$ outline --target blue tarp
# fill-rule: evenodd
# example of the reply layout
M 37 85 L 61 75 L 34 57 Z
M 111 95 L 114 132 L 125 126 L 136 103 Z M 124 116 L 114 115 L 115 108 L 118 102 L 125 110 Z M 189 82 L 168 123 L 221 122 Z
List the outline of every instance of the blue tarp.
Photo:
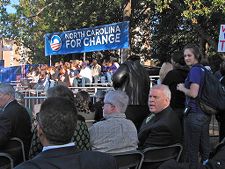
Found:
M 8 83 L 12 81 L 16 81 L 21 75 L 21 67 L 19 66 L 13 66 L 15 67 L 0 68 L 0 82 Z
M 29 71 L 30 67 L 35 66 L 33 65 L 21 65 L 23 66 L 19 66 L 7 67 L 6 68 L 2 67 L 0 69 L 0 82 L 3 83 L 10 83 L 11 81 L 15 81 L 21 79 L 19 78 L 25 77 L 25 76 Z
M 81 29 L 63 32 L 61 33 L 49 33 L 45 35 L 45 56 L 54 55 L 58 55 L 76 53 L 80 53 L 96 51 L 107 50 L 112 50 L 116 49 L 129 48 L 129 23 L 130 22 L 126 21 L 125 22 L 113 23 L 113 24 L 97 26 L 95 27 Z

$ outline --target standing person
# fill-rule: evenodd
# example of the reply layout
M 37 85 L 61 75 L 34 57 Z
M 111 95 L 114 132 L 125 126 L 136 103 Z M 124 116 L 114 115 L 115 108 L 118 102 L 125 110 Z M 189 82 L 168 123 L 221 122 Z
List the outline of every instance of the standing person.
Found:
M 18 103 L 15 99 L 15 91 L 13 87 L 11 85 L 2 83 L 0 85 L 0 108 L 2 108 L 2 112 L 0 114 L 0 147 L 4 147 L 4 145 L 8 143 L 9 139 L 13 137 L 17 137 L 21 139 L 23 142 L 25 150 L 26 157 L 28 156 L 31 138 L 31 120 L 29 115 L 26 109 Z
M 37 116 L 37 122 L 38 136 L 43 146 L 43 151 L 31 160 L 27 161 L 16 167 L 16 169 L 71 169 L 69 168 L 78 169 L 116 169 L 116 161 L 112 156 L 98 152 L 90 151 L 82 151 L 78 149 L 71 140 L 75 130 L 76 126 L 77 115 L 76 108 L 73 102 L 65 98 L 57 97 L 52 97 L 46 99 L 41 106 L 40 111 Z
M 198 153 L 200 149 L 201 159 L 204 165 L 206 163 L 209 157 L 210 148 L 209 139 L 209 130 L 210 116 L 203 112 L 199 106 L 196 100 L 197 97 L 203 84 L 204 72 L 200 67 L 196 67 L 195 65 L 199 64 L 201 59 L 201 54 L 199 49 L 196 45 L 190 44 L 184 47 L 184 57 L 186 65 L 191 68 L 189 73 L 186 79 L 184 84 L 182 83 L 178 84 L 177 87 L 178 90 L 183 92 L 186 96 L 186 107 L 184 113 L 185 113 L 184 118 L 184 132 L 186 155 L 186 161 L 190 163 L 190 169 L 196 169 L 198 164 Z
M 219 141 L 222 141 L 225 136 L 225 112 L 221 111 L 216 115 L 216 118 L 219 123 Z M 220 65 L 221 78 L 220 79 L 221 84 L 225 87 L 225 61 L 223 61 Z
M 162 82 L 162 84 L 168 85 L 171 92 L 171 100 L 170 105 L 172 109 L 176 112 L 182 123 L 183 119 L 183 113 L 185 106 L 185 94 L 182 92 L 177 90 L 177 84 L 181 83 L 185 83 L 184 82 L 187 76 L 189 69 L 185 64 L 183 54 L 181 51 L 174 53 L 171 58 L 171 62 L 173 66 L 173 70 L 169 71 Z
M 126 93 L 129 97 L 129 103 L 127 109 L 125 113 L 127 118 L 131 120 L 135 125 L 138 130 L 139 128 L 142 123 L 142 122 L 149 113 L 148 104 L 147 106 L 148 100 L 148 95 L 150 87 L 150 80 L 147 72 L 144 67 L 140 64 L 140 57 L 135 55 L 132 55 L 126 59 L 128 60 L 126 61 L 122 64 L 120 66 L 117 70 L 113 75 L 113 85 L 115 89 L 119 89 L 126 92 Z
M 159 78 L 161 84 L 162 82 L 167 74 L 167 73 L 173 69 L 173 65 L 168 61 L 167 61 L 163 63 L 160 69 L 159 74 Z

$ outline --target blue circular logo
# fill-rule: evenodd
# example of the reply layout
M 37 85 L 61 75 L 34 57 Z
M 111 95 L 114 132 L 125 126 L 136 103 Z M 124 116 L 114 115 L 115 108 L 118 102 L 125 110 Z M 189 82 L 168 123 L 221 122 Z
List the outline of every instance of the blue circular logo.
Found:
M 57 51 L 61 48 L 62 44 L 62 42 L 61 38 L 57 35 L 53 35 L 51 39 L 51 43 L 50 44 L 51 48 L 53 51 Z

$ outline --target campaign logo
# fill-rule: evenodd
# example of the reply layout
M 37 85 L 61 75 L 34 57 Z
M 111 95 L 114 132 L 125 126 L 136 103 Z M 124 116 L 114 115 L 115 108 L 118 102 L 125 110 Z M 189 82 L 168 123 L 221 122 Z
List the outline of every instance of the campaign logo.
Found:
M 53 35 L 51 39 L 51 41 L 50 45 L 53 51 L 57 51 L 61 48 L 62 44 L 61 38 L 57 35 Z

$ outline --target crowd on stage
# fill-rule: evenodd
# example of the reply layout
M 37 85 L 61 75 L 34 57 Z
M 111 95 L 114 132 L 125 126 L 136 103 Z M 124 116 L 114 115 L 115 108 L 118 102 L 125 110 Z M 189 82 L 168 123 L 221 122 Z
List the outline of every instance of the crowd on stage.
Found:
M 210 144 L 209 127 L 211 116 L 202 111 L 196 100 L 202 86 L 203 70 L 195 65 L 201 65 L 201 54 L 199 49 L 196 45 L 190 44 L 185 46 L 183 51 L 175 53 L 171 56 L 171 63 L 165 63 L 160 72 L 160 83 L 150 87 L 148 74 L 140 63 L 140 58 L 135 55 L 129 56 L 126 61 L 119 66 L 114 62 L 109 61 L 100 66 L 95 59 L 90 64 L 86 61 L 60 62 L 53 67 L 43 66 L 30 72 L 27 76 L 34 82 L 45 87 L 45 83 L 50 83 L 46 89 L 46 100 L 41 104 L 36 104 L 31 116 L 26 109 L 16 98 L 14 88 L 8 84 L 0 83 L 0 147 L 2 152 L 12 137 L 18 137 L 24 142 L 26 161 L 22 163 L 15 163 L 16 169 L 22 169 L 26 168 L 33 169 L 66 169 L 70 168 L 83 169 L 117 169 L 118 165 L 115 154 L 138 151 L 142 152 L 151 147 L 164 147 L 178 144 L 184 148 L 179 161 L 172 159 L 165 159 L 160 162 L 143 162 L 140 169 L 225 169 L 225 136 L 224 131 L 225 117 L 224 112 L 218 112 L 217 117 L 219 124 L 219 145 L 213 150 Z M 113 84 L 114 89 L 107 91 L 97 91 L 96 96 L 96 103 L 92 104 L 89 94 L 85 91 L 80 91 L 75 95 L 69 87 L 74 86 L 85 86 L 91 82 L 96 83 L 106 79 Z M 225 84 L 225 60 L 220 65 L 220 69 L 217 73 L 220 83 Z M 102 71 L 107 67 L 108 71 Z M 156 154 L 159 159 L 160 154 Z
M 107 60 L 105 60 L 101 63 L 96 59 L 92 59 L 91 61 L 87 60 L 84 61 L 80 60 L 73 60 L 69 62 L 62 62 L 64 61 L 57 62 L 52 66 L 44 65 L 40 65 L 36 67 L 32 67 L 28 74 L 25 76 L 30 80 L 27 84 L 30 88 L 39 90 L 44 89 L 46 92 L 49 87 L 53 87 L 57 84 L 64 85 L 68 87 L 75 87 L 82 86 L 80 87 L 90 86 L 91 84 L 95 84 L 100 83 L 107 84 L 105 83 L 111 84 L 112 82 L 112 76 L 114 72 L 118 69 L 119 65 L 116 61 L 111 59 Z

